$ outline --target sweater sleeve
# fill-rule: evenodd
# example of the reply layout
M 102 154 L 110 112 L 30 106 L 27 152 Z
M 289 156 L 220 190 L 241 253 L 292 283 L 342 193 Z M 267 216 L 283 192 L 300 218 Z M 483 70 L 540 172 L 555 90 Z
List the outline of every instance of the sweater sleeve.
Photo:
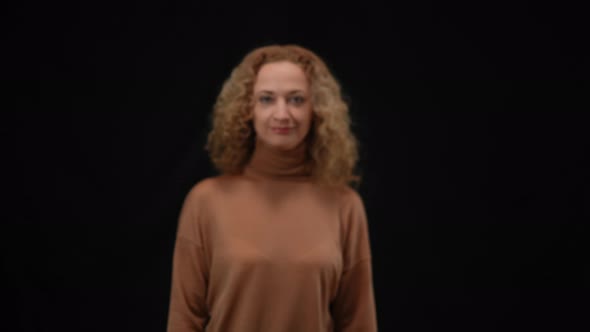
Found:
M 331 304 L 331 311 L 335 324 L 335 332 L 377 332 L 377 322 L 372 275 L 371 252 L 367 219 L 363 203 L 357 192 L 353 191 L 347 204 L 343 211 L 343 219 L 344 223 L 342 239 L 343 245 L 343 269 L 337 293 Z
M 195 190 L 191 190 L 185 199 L 179 216 L 177 233 L 173 256 L 170 301 L 167 326 L 167 332 L 204 332 L 208 317 L 208 311 L 206 305 L 206 298 L 208 279 L 208 271 L 202 238 L 200 205 Z

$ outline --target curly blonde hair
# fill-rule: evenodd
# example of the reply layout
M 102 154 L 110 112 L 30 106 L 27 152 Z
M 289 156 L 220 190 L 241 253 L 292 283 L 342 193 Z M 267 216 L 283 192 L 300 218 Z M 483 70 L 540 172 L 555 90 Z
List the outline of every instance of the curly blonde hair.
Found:
M 259 70 L 266 63 L 281 61 L 289 61 L 300 66 L 310 83 L 313 114 L 312 127 L 307 138 L 309 143 L 307 153 L 310 163 L 312 178 L 321 184 L 334 185 L 352 185 L 356 187 L 360 184 L 360 176 L 355 174 L 358 158 L 358 141 L 351 131 L 350 126 L 349 107 L 342 97 L 340 85 L 330 72 L 327 66 L 321 58 L 309 50 L 297 45 L 272 45 L 256 48 L 246 55 L 238 66 L 233 69 L 229 78 L 225 81 L 214 105 L 212 116 L 212 128 L 207 137 L 206 148 L 215 167 L 223 174 L 240 174 L 249 160 L 255 146 L 255 134 L 252 122 L 254 101 L 252 97 L 254 84 Z

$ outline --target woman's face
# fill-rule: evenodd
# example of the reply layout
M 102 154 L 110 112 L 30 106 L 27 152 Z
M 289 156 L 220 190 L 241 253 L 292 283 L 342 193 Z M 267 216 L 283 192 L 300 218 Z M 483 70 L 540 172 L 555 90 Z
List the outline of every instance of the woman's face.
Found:
M 310 87 L 303 70 L 297 65 L 288 61 L 281 61 L 264 64 L 259 71 L 254 85 L 253 94 L 254 99 L 253 118 L 254 128 L 259 141 L 273 148 L 287 150 L 294 148 L 306 137 L 310 129 L 313 114 L 310 96 Z

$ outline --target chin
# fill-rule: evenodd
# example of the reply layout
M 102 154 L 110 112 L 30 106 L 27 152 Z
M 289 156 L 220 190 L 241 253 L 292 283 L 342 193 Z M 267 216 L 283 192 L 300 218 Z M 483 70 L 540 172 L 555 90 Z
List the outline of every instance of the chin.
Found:
M 273 142 L 275 143 L 271 144 L 272 147 L 281 150 L 290 150 L 296 147 L 298 143 L 294 142 Z
M 268 137 L 259 137 L 260 141 L 265 145 L 273 149 L 282 150 L 284 151 L 293 149 L 298 146 L 301 141 L 298 137 L 293 136 L 287 137 L 281 137 L 272 136 Z
M 284 144 L 275 144 L 277 145 L 273 145 L 273 147 L 279 150 L 281 150 L 285 151 L 293 149 L 297 145 L 289 144 L 290 145 Z

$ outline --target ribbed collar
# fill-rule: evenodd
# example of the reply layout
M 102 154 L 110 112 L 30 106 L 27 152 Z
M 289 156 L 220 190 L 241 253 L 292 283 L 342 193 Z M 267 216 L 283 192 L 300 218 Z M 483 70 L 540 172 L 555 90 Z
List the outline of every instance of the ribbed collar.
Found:
M 293 181 L 309 181 L 311 177 L 310 165 L 307 153 L 307 140 L 303 140 L 298 146 L 290 150 L 277 150 L 263 143 L 257 139 L 255 145 L 251 158 L 244 168 L 244 175 L 256 178 L 260 178 Z

